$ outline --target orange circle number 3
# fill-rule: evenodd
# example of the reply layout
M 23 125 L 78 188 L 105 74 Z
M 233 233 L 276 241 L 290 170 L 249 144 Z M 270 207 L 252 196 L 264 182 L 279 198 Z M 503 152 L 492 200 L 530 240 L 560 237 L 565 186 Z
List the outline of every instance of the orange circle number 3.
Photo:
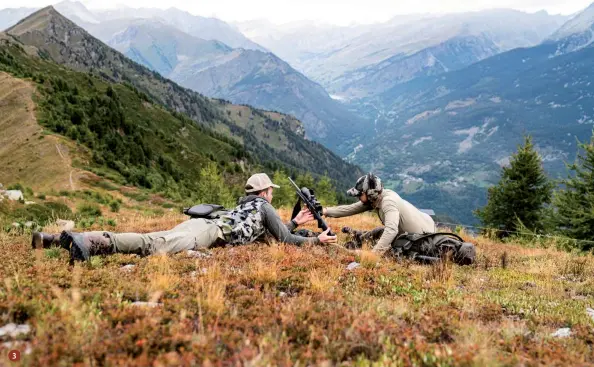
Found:
M 20 361 L 21 355 L 20 356 L 20 351 L 16 350 L 13 350 L 9 352 L 8 356 L 9 360 L 14 362 L 19 361 Z

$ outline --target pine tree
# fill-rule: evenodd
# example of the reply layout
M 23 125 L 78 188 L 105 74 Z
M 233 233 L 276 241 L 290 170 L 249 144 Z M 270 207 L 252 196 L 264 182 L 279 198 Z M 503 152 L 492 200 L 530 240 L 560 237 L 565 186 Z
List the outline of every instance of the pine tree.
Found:
M 594 240 L 594 135 L 588 144 L 580 143 L 579 147 L 582 151 L 578 156 L 575 163 L 568 165 L 568 169 L 573 172 L 569 177 L 561 182 L 564 188 L 555 193 L 553 201 L 555 210 L 553 222 L 559 232 L 573 239 Z M 594 246 L 590 243 L 582 242 L 577 245 L 582 250 L 591 250 Z
M 280 186 L 280 188 L 274 190 L 274 194 L 273 203 L 275 207 L 293 207 L 296 201 L 296 193 L 294 188 L 291 184 L 288 179 L 289 176 L 282 170 L 277 170 L 274 174 L 272 180 L 274 183 Z
M 204 203 L 219 204 L 228 207 L 233 207 L 235 203 L 232 193 L 222 174 L 218 170 L 216 163 L 211 162 L 201 169 L 198 187 L 198 192 L 199 196 Z
M 318 182 L 315 187 L 315 193 L 318 200 L 325 206 L 333 206 L 338 203 L 336 190 L 328 176 L 323 176 Z
M 516 231 L 520 224 L 531 230 L 542 230 L 543 209 L 546 204 L 550 203 L 551 197 L 552 185 L 547 178 L 543 169 L 541 157 L 535 150 L 530 136 L 525 136 L 523 145 L 518 147 L 518 152 L 512 155 L 509 167 L 503 167 L 500 182 L 488 190 L 488 202 L 485 207 L 474 212 L 485 226 L 506 231 Z
M 313 177 L 308 171 L 306 174 L 302 174 L 298 175 L 294 181 L 295 181 L 300 188 L 305 187 L 310 188 L 314 188 L 315 184 L 315 182 Z

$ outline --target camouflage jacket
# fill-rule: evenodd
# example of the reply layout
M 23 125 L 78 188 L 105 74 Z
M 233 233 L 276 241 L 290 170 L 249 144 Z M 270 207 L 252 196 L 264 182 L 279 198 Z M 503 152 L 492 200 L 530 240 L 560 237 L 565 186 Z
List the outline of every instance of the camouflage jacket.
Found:
M 278 241 L 283 243 L 299 245 L 305 243 L 317 244 L 320 241 L 316 238 L 308 238 L 294 235 L 289 232 L 295 228 L 292 224 L 285 225 L 272 205 L 262 198 L 254 195 L 251 195 L 239 200 L 239 204 L 234 210 L 221 215 L 215 221 L 216 225 L 222 230 L 225 240 L 228 244 L 233 246 L 247 244 L 255 241 L 268 232 Z

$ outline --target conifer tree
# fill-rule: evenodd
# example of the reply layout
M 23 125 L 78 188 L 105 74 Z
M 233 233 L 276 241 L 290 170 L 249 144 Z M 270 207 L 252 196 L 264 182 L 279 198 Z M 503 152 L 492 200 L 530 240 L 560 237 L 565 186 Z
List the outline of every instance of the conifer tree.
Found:
M 198 187 L 198 193 L 201 199 L 204 203 L 219 204 L 228 207 L 234 206 L 235 202 L 231 191 L 223 176 L 218 169 L 216 163 L 211 162 L 201 169 Z
M 518 151 L 512 155 L 509 167 L 503 167 L 500 182 L 488 190 L 488 204 L 483 208 L 478 210 L 474 213 L 479 217 L 484 226 L 505 231 L 516 231 L 520 224 L 531 230 L 538 230 L 542 229 L 543 210 L 546 204 L 550 203 L 551 197 L 552 185 L 545 175 L 540 155 L 535 150 L 530 136 L 525 136 L 524 144 L 518 147 Z M 507 232 L 501 233 L 504 237 Z
M 307 173 L 298 175 L 294 181 L 295 181 L 300 188 L 303 187 L 314 188 L 315 182 L 313 177 L 308 171 Z
M 280 186 L 280 188 L 274 190 L 274 196 L 273 203 L 275 207 L 280 208 L 282 207 L 291 208 L 293 207 L 296 201 L 296 194 L 295 190 L 291 184 L 288 179 L 288 174 L 281 170 L 276 170 L 271 181 Z
M 567 236 L 574 239 L 590 240 L 594 240 L 594 135 L 588 144 L 582 143 L 579 144 L 580 152 L 575 163 L 568 165 L 569 170 L 573 173 L 569 177 L 562 181 L 563 188 L 555 193 L 553 201 L 555 212 L 553 221 L 558 231 Z M 592 243 L 583 242 L 577 244 L 581 250 L 589 250 L 594 247 Z
M 315 187 L 315 192 L 316 196 L 321 203 L 325 206 L 334 206 L 338 203 L 336 190 L 328 176 L 323 176 L 318 182 Z

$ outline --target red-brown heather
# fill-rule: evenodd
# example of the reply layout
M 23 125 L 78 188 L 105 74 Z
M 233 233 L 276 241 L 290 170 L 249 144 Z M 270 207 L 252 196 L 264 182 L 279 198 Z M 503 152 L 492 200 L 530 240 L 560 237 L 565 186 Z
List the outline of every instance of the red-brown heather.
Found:
M 39 366 L 67 365 L 88 366 L 217 366 L 240 365 L 257 366 L 332 365 L 383 366 L 532 366 L 543 365 L 576 366 L 594 365 L 594 323 L 585 309 L 594 306 L 594 264 L 591 256 L 578 256 L 556 250 L 498 243 L 484 238 L 465 237 L 478 247 L 478 264 L 467 268 L 454 265 L 428 266 L 378 259 L 367 253 L 358 256 L 335 248 L 290 246 L 276 243 L 214 249 L 210 258 L 190 258 L 185 254 L 141 258 L 130 254 L 96 258 L 70 267 L 66 250 L 31 250 L 28 235 L 0 234 L 0 326 L 10 323 L 30 325 L 31 333 L 17 337 L 22 365 Z M 147 232 L 171 227 L 185 218 L 180 215 L 141 216 L 124 213 L 114 214 L 118 224 L 109 230 Z M 374 216 L 365 215 L 328 222 L 335 231 L 346 225 L 367 230 L 379 224 Z M 5 338 L 0 345 L 0 366 L 11 366 L 8 354 L 15 342 Z M 572 332 L 568 338 L 551 337 L 552 333 L 567 326 Z M 351 272 L 346 269 L 348 263 L 357 260 L 363 265 Z M 133 305 L 138 301 L 155 304 Z M 288 209 L 280 212 L 287 219 Z M 122 266 L 135 265 L 125 271 Z

